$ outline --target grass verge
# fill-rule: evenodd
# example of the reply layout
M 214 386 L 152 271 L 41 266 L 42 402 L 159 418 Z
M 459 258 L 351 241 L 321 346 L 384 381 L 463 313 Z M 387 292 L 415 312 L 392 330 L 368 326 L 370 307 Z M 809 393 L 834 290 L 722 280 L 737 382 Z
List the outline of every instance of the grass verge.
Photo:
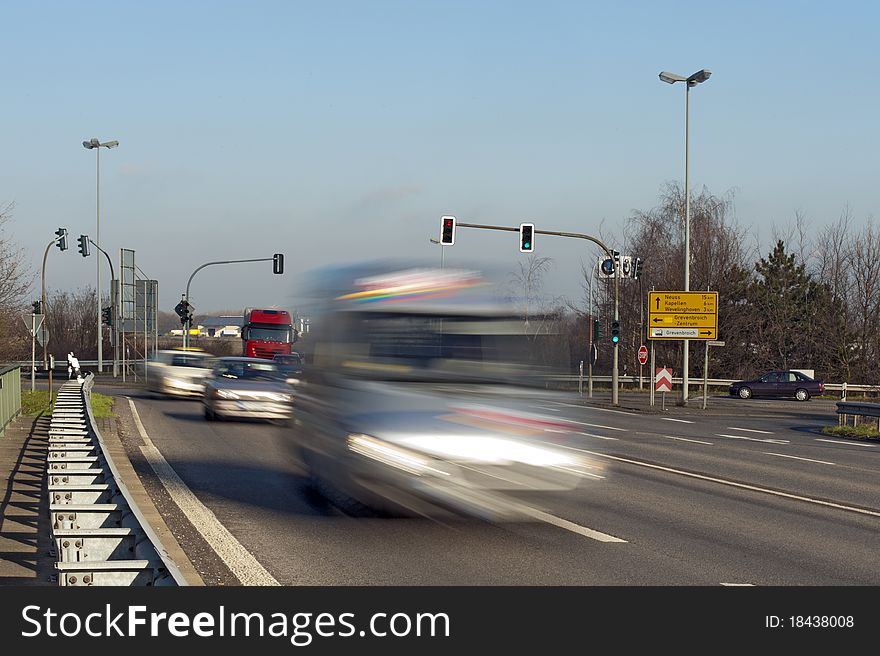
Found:
M 857 426 L 827 426 L 822 429 L 823 433 L 834 436 L 860 439 L 873 438 L 875 439 L 880 438 L 880 431 L 875 427 L 866 424 L 862 424 Z
M 49 395 L 48 390 L 22 391 L 22 414 L 28 416 L 40 416 L 50 414 L 49 405 Z M 111 417 L 115 416 L 112 411 L 113 397 L 94 392 L 91 395 L 91 402 L 94 418 Z M 57 391 L 53 395 L 53 402 L 57 395 Z

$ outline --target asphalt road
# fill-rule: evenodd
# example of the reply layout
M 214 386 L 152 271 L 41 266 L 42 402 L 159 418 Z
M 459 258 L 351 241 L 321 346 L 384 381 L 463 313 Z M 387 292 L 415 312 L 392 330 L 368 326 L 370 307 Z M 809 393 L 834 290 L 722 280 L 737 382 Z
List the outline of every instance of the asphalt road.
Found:
M 188 509 L 186 519 L 143 460 L 145 442 L 124 395 L 116 405 L 121 433 L 136 466 L 181 543 L 210 584 L 237 584 L 243 571 L 265 570 L 265 578 L 286 585 L 468 585 L 472 584 L 581 585 L 878 585 L 880 576 L 874 557 L 880 521 L 880 443 L 845 442 L 819 433 L 821 426 L 834 423 L 833 402 L 818 400 L 809 402 L 717 400 L 711 413 L 685 412 L 673 416 L 647 415 L 600 408 L 548 401 L 543 407 L 549 417 L 563 414 L 582 422 L 583 432 L 569 445 L 601 464 L 601 476 L 572 492 L 531 501 L 545 513 L 536 522 L 498 525 L 453 517 L 440 520 L 348 517 L 306 489 L 302 470 L 285 448 L 282 428 L 255 422 L 205 422 L 198 401 L 159 399 L 133 389 L 100 390 L 129 395 L 148 438 L 209 513 Z M 230 532 L 229 541 L 204 528 L 213 520 Z M 597 535 L 620 539 L 602 542 Z

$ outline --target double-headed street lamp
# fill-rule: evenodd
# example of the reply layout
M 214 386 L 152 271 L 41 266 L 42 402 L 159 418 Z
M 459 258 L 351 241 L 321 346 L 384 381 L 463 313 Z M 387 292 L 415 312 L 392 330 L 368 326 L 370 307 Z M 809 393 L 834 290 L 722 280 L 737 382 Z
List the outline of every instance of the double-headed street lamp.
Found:
M 97 138 L 93 138 L 88 141 L 83 141 L 83 146 L 87 149 L 94 149 L 96 152 L 96 233 L 95 244 L 98 249 L 101 249 L 100 242 L 100 147 L 113 148 L 119 145 L 119 142 L 115 140 L 101 143 Z M 101 290 L 100 279 L 100 265 L 99 258 L 96 258 L 96 263 L 97 331 L 98 372 L 103 372 L 102 341 L 103 343 Z
M 689 164 L 689 89 L 709 79 L 711 71 L 707 69 L 702 69 L 687 77 L 664 71 L 659 74 L 660 80 L 670 84 L 677 82 L 685 82 L 686 94 L 686 127 L 685 150 L 685 186 L 684 190 L 685 198 L 684 247 L 684 291 L 689 291 L 690 232 Z M 689 340 L 683 340 L 682 361 L 682 404 L 686 404 L 688 399 Z

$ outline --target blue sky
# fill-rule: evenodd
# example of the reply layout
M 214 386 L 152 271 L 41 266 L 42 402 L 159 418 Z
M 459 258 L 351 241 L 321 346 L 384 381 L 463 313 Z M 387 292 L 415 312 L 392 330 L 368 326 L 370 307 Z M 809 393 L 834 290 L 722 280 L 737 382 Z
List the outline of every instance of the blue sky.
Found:
M 101 244 L 118 258 L 119 247 L 135 248 L 138 266 L 160 283 L 162 309 L 172 310 L 193 270 L 206 261 L 287 255 L 287 275 L 272 276 L 270 263 L 208 268 L 196 276 L 190 294 L 198 310 L 236 309 L 249 305 L 290 305 L 300 273 L 335 262 L 403 255 L 439 262 L 435 238 L 441 214 L 455 214 L 461 221 L 513 225 L 532 220 L 540 228 L 618 236 L 632 210 L 652 208 L 664 183 L 684 179 L 684 87 L 658 81 L 661 69 L 686 74 L 709 67 L 713 77 L 691 93 L 691 184 L 721 194 L 735 188 L 737 218 L 766 246 L 773 224 L 785 225 L 800 209 L 816 231 L 848 207 L 860 224 L 880 209 L 878 99 L 876 41 L 880 10 L 872 2 L 384 2 L 367 2 L 3 2 L 3 155 L 0 159 L 0 203 L 15 202 L 11 231 L 38 268 L 43 249 L 60 225 L 70 229 L 71 249 L 50 254 L 46 280 L 53 289 L 95 285 L 95 262 L 76 253 L 76 235 L 95 232 L 95 154 L 80 145 L 85 139 L 120 140 L 120 148 L 101 152 Z M 522 258 L 513 235 L 463 229 L 445 256 L 447 265 L 490 260 L 513 269 Z M 595 256 L 579 241 L 543 238 L 535 244 L 556 265 L 548 283 L 554 293 L 579 296 L 580 260 Z

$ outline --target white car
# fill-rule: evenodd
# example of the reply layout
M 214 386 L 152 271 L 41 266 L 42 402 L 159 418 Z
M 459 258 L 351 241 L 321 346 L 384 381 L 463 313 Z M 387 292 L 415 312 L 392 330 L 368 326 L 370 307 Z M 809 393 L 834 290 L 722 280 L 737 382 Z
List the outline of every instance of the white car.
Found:
M 204 391 L 204 380 L 210 374 L 213 357 L 209 354 L 199 351 L 179 350 L 158 351 L 156 359 L 148 362 L 147 369 L 146 386 L 148 390 L 161 394 L 186 397 L 186 396 L 201 397 Z

